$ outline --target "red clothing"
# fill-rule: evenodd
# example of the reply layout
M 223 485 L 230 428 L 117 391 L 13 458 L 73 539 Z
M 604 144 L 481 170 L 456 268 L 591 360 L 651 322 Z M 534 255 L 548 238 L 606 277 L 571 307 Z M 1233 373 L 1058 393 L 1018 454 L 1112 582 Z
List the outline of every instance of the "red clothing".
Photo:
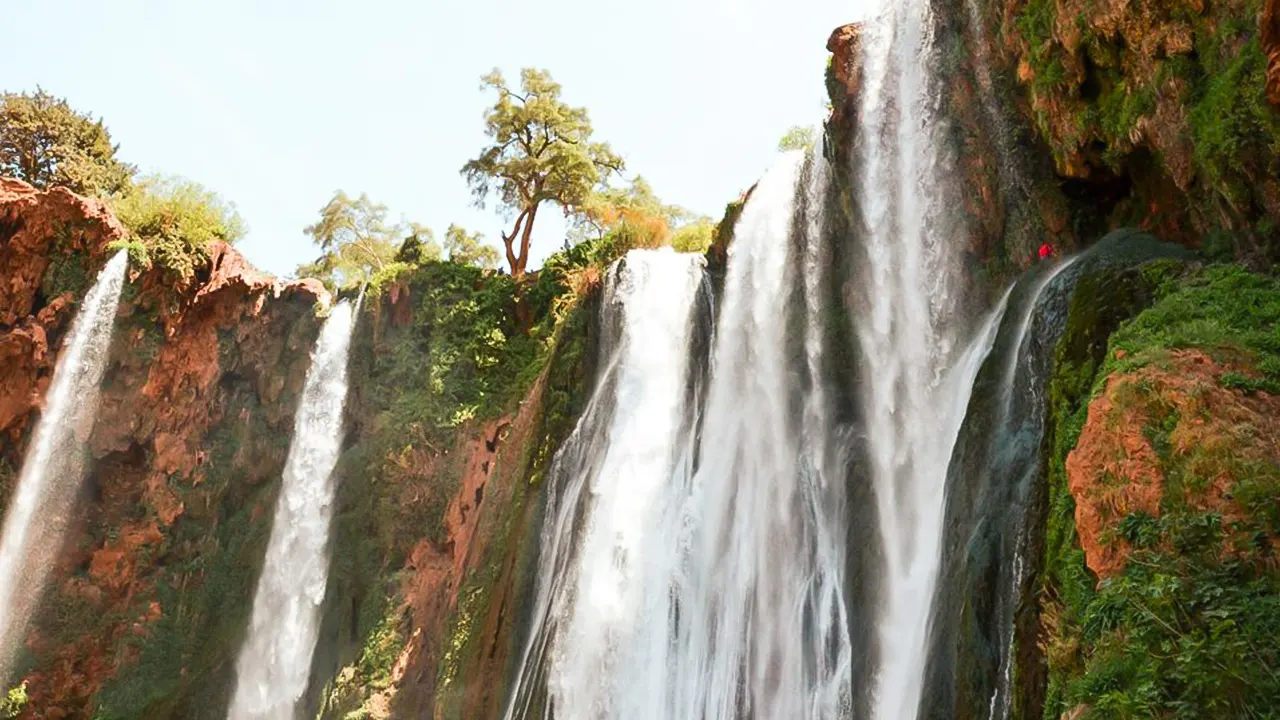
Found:
M 1052 246 L 1048 243 L 1044 243 L 1039 249 L 1039 258 L 1044 259 L 1054 254 L 1054 250 Z

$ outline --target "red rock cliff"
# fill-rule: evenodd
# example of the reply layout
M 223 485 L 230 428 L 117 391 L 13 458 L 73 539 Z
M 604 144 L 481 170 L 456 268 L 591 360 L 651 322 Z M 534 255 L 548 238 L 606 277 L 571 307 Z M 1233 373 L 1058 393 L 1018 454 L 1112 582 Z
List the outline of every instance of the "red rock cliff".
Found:
M 254 270 L 234 248 L 220 244 L 208 249 L 209 259 L 190 282 L 175 285 L 160 272 L 133 272 L 122 300 L 96 424 L 89 443 L 93 462 L 85 484 L 85 500 L 67 540 L 44 607 L 25 643 L 32 659 L 26 677 L 30 717 L 86 717 L 100 711 L 108 716 L 187 717 L 217 716 L 216 702 L 226 684 L 270 517 L 270 506 L 287 450 L 294 410 L 319 324 L 312 308 L 327 295 L 314 281 L 286 283 Z M 63 189 L 40 192 L 20 182 L 0 179 L 0 479 L 0 490 L 7 498 L 77 301 L 76 292 L 59 290 L 69 276 L 90 280 L 126 232 L 102 202 L 78 197 Z M 153 665 L 174 663 L 178 682 L 163 688 Z M 137 693 L 150 684 L 157 701 Z

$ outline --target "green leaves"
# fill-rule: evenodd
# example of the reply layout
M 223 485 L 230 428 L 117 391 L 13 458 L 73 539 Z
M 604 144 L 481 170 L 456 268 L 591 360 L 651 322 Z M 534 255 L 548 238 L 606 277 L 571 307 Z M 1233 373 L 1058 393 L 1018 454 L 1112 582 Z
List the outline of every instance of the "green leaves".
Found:
M 324 252 L 316 261 L 298 267 L 298 275 L 316 277 L 333 289 L 346 289 L 388 281 L 415 264 L 440 258 L 440 249 L 430 229 L 423 225 L 408 221 L 394 225 L 387 223 L 387 206 L 373 201 L 364 193 L 355 199 L 339 189 L 320 212 L 320 220 L 303 229 Z
M 450 261 L 455 263 L 466 264 L 488 269 L 494 269 L 498 266 L 499 258 L 497 250 L 483 242 L 483 236 L 479 233 L 470 233 L 460 226 L 452 223 L 446 232 L 444 245 Z
M 547 201 L 557 204 L 570 213 L 588 201 L 594 189 L 612 173 L 622 170 L 624 163 L 605 143 L 591 142 L 592 129 L 585 108 L 573 107 L 560 100 L 561 88 L 546 71 L 528 68 L 522 71 L 520 91 L 511 89 L 497 68 L 482 78 L 482 88 L 497 92 L 495 104 L 485 111 L 485 125 L 491 144 L 460 170 L 468 183 L 478 206 L 483 207 L 488 198 L 495 195 L 507 215 L 517 217 L 512 232 L 503 236 L 512 265 L 512 276 L 519 276 L 525 271 L 532 228 L 538 206 Z M 521 239 L 518 252 L 514 247 L 517 235 Z
M 793 126 L 779 141 L 778 148 L 779 152 L 786 152 L 800 150 L 810 150 L 815 146 L 817 138 L 816 128 L 810 126 Z
M 104 197 L 129 189 L 135 168 L 115 159 L 116 145 L 112 144 L 109 133 L 101 121 L 75 111 L 64 101 L 38 89 L 34 94 L 6 93 L 0 96 L 0 175 L 17 177 L 40 189 L 62 186 L 83 195 Z
M 194 182 L 175 176 L 149 175 L 126 193 L 111 199 L 111 206 L 118 219 L 129 229 L 132 237 L 128 246 L 132 259 L 146 268 L 157 264 L 185 280 L 193 275 L 196 268 L 207 258 L 206 247 L 212 241 L 234 243 L 244 235 L 245 227 L 233 204 L 224 201 L 215 193 Z

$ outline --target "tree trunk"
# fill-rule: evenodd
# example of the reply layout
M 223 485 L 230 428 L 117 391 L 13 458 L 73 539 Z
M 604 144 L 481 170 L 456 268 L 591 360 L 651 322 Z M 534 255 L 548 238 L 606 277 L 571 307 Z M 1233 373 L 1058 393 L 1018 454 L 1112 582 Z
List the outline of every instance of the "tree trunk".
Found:
M 516 236 L 521 234 L 522 227 L 528 215 L 528 210 L 522 210 L 516 221 L 511 234 L 500 233 L 505 246 L 507 260 L 513 277 L 518 278 L 523 272 L 523 263 L 521 258 L 517 258 L 514 252 L 513 247 Z
M 527 265 L 531 240 L 531 234 L 538 207 L 537 203 L 528 209 L 528 216 L 523 228 L 521 235 L 520 252 L 516 260 L 517 264 L 513 266 L 513 277 L 518 278 L 522 277 L 525 272 Z

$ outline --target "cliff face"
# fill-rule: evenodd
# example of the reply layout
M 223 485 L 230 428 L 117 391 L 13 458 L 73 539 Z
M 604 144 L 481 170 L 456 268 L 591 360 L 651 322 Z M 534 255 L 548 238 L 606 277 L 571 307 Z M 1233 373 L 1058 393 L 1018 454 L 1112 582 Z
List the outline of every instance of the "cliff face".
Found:
M 1223 3 L 1068 0 L 969 0 L 935 4 L 936 86 L 950 122 L 947 134 L 964 186 L 968 241 L 973 272 L 1003 284 L 1035 261 L 1035 248 L 1046 240 L 1068 250 L 1120 227 L 1136 227 L 1220 259 L 1235 259 L 1262 270 L 1280 258 L 1280 179 L 1280 25 L 1276 0 L 1232 0 Z M 838 28 L 828 42 L 833 55 L 827 78 L 832 111 L 827 130 L 839 157 L 857 157 L 852 135 L 857 116 L 859 27 Z
M 210 247 L 211 260 L 188 284 L 176 287 L 158 273 L 134 274 L 124 293 L 104 382 L 98 418 L 88 442 L 91 460 L 82 499 L 41 610 L 27 639 L 24 677 L 31 712 L 47 717 L 217 716 L 218 692 L 228 682 L 237 642 L 248 608 L 298 399 L 318 325 L 313 309 L 326 293 L 311 282 L 285 284 L 252 270 L 231 247 Z M 78 300 L 125 232 L 102 204 L 58 189 L 40 193 L 16 181 L 0 181 L 0 353 L 8 359 L 0 386 L 0 468 L 6 502 Z
M 1275 219 L 1280 211 L 1280 113 L 1276 106 L 1278 43 L 1275 0 L 1186 1 L 1166 3 L 1077 0 L 972 0 L 978 6 L 972 14 L 987 33 L 990 63 L 997 72 L 1016 75 L 1018 103 L 1024 120 L 1051 152 L 1054 169 L 1084 225 L 1136 225 L 1183 244 L 1265 269 L 1280 256 Z M 1092 211 L 1079 203 L 1093 201 Z
M 322 715 L 478 717 L 500 714 L 508 677 L 522 645 L 543 497 L 542 473 L 576 417 L 592 376 L 595 294 L 570 290 L 578 260 L 555 259 L 523 289 L 532 329 L 518 324 L 511 278 L 451 263 L 428 263 L 367 300 L 353 340 L 344 450 L 339 462 L 330 574 L 306 713 Z M 160 270 L 132 273 L 123 295 L 94 431 L 87 440 L 91 459 L 75 521 L 19 666 L 28 699 L 23 717 L 223 718 L 233 686 L 235 657 L 247 627 L 295 412 L 320 323 L 314 311 L 328 296 L 314 281 L 284 283 L 253 270 L 233 248 L 213 244 L 188 281 Z M 7 502 L 75 307 L 125 231 L 100 202 L 7 181 L 0 185 L 0 373 L 0 501 Z
M 363 717 L 479 718 L 500 716 L 513 663 L 519 660 L 529 608 L 545 488 L 543 473 L 561 439 L 567 435 L 590 386 L 594 356 L 594 294 L 572 301 L 561 270 L 551 261 L 525 293 L 533 326 L 527 335 L 519 327 L 510 277 L 450 263 L 429 263 L 404 277 L 372 304 L 353 341 L 350 406 L 351 442 L 337 468 L 339 491 L 330 582 L 307 714 L 336 719 L 360 712 Z

